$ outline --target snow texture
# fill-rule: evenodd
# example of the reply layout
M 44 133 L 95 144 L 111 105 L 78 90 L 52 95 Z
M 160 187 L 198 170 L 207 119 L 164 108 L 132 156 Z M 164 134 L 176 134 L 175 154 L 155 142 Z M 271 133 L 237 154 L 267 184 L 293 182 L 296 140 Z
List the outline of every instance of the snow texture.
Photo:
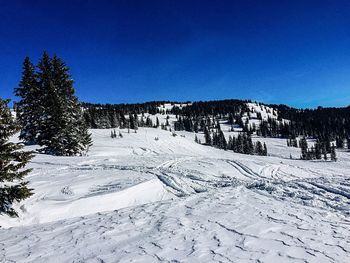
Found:
M 35 157 L 29 165 L 33 170 L 28 178 L 35 193 L 32 197 L 15 206 L 19 213 L 19 218 L 0 217 L 0 262 L 318 262 L 350 262 L 350 152 L 338 152 L 338 162 L 289 160 L 290 153 L 297 158 L 300 149 L 287 147 L 285 139 L 258 139 L 266 142 L 270 154 L 268 157 L 243 155 L 194 143 L 194 133 L 178 132 L 176 138 L 168 131 L 142 127 L 135 133 L 122 130 L 123 138 L 111 139 L 109 130 L 92 130 L 94 144 L 86 157 L 57 157 L 40 154 Z

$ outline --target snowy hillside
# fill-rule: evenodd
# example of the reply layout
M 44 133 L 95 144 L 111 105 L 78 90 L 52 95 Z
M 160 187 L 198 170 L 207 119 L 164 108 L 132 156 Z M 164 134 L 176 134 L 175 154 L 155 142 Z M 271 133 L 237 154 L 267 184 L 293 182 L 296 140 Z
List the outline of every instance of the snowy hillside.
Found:
M 0 262 L 228 262 L 348 262 L 350 255 L 350 152 L 338 152 L 339 162 L 302 161 L 289 159 L 290 153 L 299 156 L 299 149 L 287 147 L 284 139 L 263 139 L 267 144 L 271 156 L 265 157 L 238 154 L 194 143 L 194 133 L 181 132 L 175 137 L 168 131 L 151 128 L 140 128 L 137 133 L 121 130 L 123 138 L 110 139 L 110 130 L 92 130 L 94 144 L 86 157 L 57 157 L 38 154 L 29 165 L 33 170 L 28 179 L 36 194 L 22 202 L 18 208 L 20 217 L 15 219 L 4 216 L 0 217 Z

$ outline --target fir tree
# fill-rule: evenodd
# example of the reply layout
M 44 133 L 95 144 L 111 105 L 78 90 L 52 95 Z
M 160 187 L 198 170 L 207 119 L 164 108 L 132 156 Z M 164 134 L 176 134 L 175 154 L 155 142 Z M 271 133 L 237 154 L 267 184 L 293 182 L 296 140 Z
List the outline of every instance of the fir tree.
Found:
M 305 137 L 304 136 L 301 140 L 300 138 L 299 145 L 301 149 L 301 158 L 305 160 L 306 158 L 307 160 L 308 154 L 307 156 L 308 145 Z
M 137 124 L 136 126 L 135 123 L 134 117 L 130 112 L 129 117 L 129 124 L 128 128 L 131 129 L 136 129 Z
M 150 117 L 148 116 L 147 116 L 145 125 L 148 127 L 153 127 L 153 123 Z
M 138 115 L 135 113 L 134 114 L 134 125 L 135 133 L 138 128 L 139 124 L 139 122 Z
M 267 147 L 264 141 L 263 148 L 263 154 L 261 155 L 266 156 L 267 156 Z
M 321 148 L 320 143 L 318 140 L 315 145 L 315 158 L 318 159 L 322 159 Z
M 0 214 L 4 213 L 13 216 L 17 216 L 17 212 L 12 207 L 13 202 L 18 202 L 32 195 L 31 190 L 33 189 L 28 189 L 27 182 L 23 182 L 23 177 L 29 173 L 31 169 L 24 169 L 25 166 L 32 157 L 32 153 L 21 151 L 22 147 L 20 144 L 9 142 L 9 138 L 19 131 L 19 128 L 12 118 L 11 113 L 7 105 L 8 101 L 0 99 Z
M 204 135 L 205 139 L 205 143 L 208 145 L 212 145 L 212 139 L 209 131 L 205 126 Z
M 41 90 L 45 91 L 43 107 L 40 124 L 40 134 L 38 138 L 39 145 L 45 146 L 41 150 L 46 153 L 57 155 L 72 155 L 83 154 L 91 144 L 91 136 L 88 132 L 87 127 L 84 121 L 81 108 L 74 94 L 73 81 L 69 73 L 69 69 L 61 59 L 55 56 L 51 60 L 45 52 L 38 66 L 39 70 L 38 77 Z
M 263 155 L 263 146 L 261 142 L 259 141 L 257 141 L 255 147 L 255 153 L 258 155 Z
M 244 153 L 244 140 L 242 135 L 240 134 L 239 134 L 236 141 L 236 152 L 240 153 Z
M 220 128 L 218 135 L 218 148 L 222 149 L 227 150 L 227 144 L 226 139 L 224 135 L 224 134 Z
M 16 103 L 16 114 L 17 120 L 21 126 L 21 132 L 19 138 L 27 144 L 35 144 L 37 141 L 37 137 L 39 129 L 40 112 L 40 108 L 41 102 L 40 100 L 41 96 L 36 77 L 35 71 L 35 67 L 30 61 L 29 57 L 25 57 L 23 64 L 22 78 L 19 84 L 19 87 L 15 89 L 15 95 L 20 97 L 20 101 Z
M 233 150 L 233 140 L 231 135 L 230 135 L 228 140 L 227 147 L 229 150 Z
M 331 147 L 331 157 L 330 157 L 332 161 L 336 161 L 337 160 L 336 155 L 335 147 L 336 148 L 334 145 Z

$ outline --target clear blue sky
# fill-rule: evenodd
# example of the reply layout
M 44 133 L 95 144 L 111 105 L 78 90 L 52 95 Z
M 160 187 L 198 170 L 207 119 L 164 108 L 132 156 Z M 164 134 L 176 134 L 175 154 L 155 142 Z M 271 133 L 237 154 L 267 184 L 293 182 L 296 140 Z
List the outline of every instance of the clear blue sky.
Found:
M 82 101 L 107 103 L 136 102 L 155 100 L 205 100 L 229 98 L 243 98 L 257 100 L 268 103 L 283 103 L 298 107 L 333 106 L 350 105 L 350 0 L 291 0 L 221 1 L 159 0 L 118 1 L 104 0 L 72 0 L 68 1 L 0 0 L 0 97 L 13 99 L 13 89 L 19 82 L 23 58 L 27 55 L 36 63 L 43 50 L 62 57 L 71 69 L 77 94 Z

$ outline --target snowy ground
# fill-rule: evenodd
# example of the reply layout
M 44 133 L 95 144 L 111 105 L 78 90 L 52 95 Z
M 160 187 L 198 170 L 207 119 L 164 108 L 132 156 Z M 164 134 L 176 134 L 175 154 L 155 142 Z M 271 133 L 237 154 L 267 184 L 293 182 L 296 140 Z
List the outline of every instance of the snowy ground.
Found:
M 350 262 L 350 152 L 338 152 L 339 162 L 289 160 L 290 153 L 296 159 L 300 154 L 299 149 L 286 147 L 286 140 L 272 139 L 258 139 L 266 142 L 271 156 L 267 157 L 242 155 L 205 146 L 194 143 L 194 134 L 181 132 L 174 138 L 169 131 L 159 129 L 141 128 L 137 133 L 122 131 L 124 138 L 110 139 L 110 130 L 92 130 L 94 145 L 86 157 L 56 157 L 38 154 L 29 165 L 34 169 L 28 178 L 31 187 L 35 189 L 35 194 L 17 207 L 21 216 L 16 219 L 0 216 L 0 262 L 223 262 Z

